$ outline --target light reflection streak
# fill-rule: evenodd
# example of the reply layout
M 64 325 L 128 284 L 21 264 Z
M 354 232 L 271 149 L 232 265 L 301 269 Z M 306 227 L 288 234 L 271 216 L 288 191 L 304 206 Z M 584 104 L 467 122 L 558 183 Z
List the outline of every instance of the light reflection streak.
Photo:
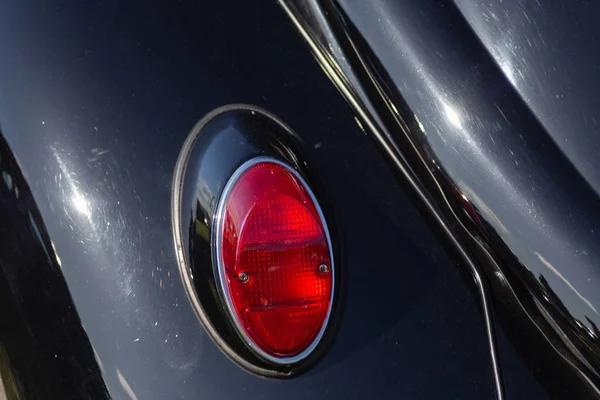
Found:
M 75 210 L 89 218 L 91 217 L 91 211 L 88 204 L 87 200 L 79 193 L 75 192 L 71 199 L 72 204 L 75 209 Z
M 582 301 L 586 304 L 598 315 L 598 312 L 591 302 L 584 297 L 561 273 L 549 262 L 538 252 L 534 252 L 534 253 L 544 265 L 566 284 Z
M 122 296 L 127 297 L 135 297 L 135 291 L 133 290 L 134 276 L 127 270 L 125 260 L 118 258 L 113 260 L 110 254 L 123 254 L 123 252 L 115 250 L 121 246 L 119 242 L 114 241 L 109 221 L 104 222 L 106 211 L 101 208 L 102 203 L 93 198 L 87 190 L 87 193 L 77 180 L 77 169 L 67 164 L 57 149 L 52 147 L 52 153 L 58 164 L 60 172 L 59 181 L 60 192 L 67 216 L 71 220 L 73 225 L 78 227 L 78 241 L 87 246 L 85 251 L 92 251 L 105 272 L 111 271 L 119 277 L 119 289 Z M 108 247 L 114 250 L 107 252 Z M 102 222 L 96 224 L 94 220 Z
M 536 261 L 540 267 L 550 269 L 551 264 L 540 259 L 525 244 L 521 238 L 508 231 L 501 221 L 521 216 L 530 227 L 542 237 L 548 238 L 548 248 L 561 249 L 558 254 L 572 251 L 566 244 L 568 240 L 560 236 L 561 232 L 552 229 L 555 224 L 536 205 L 529 191 L 516 186 L 512 180 L 507 179 L 509 171 L 497 160 L 497 156 L 508 151 L 518 167 L 519 155 L 507 148 L 499 148 L 494 142 L 494 147 L 482 146 L 477 132 L 472 132 L 461 110 L 461 87 L 452 87 L 437 79 L 436 75 L 430 70 L 431 63 L 424 63 L 422 59 L 428 57 L 413 46 L 409 29 L 404 25 L 389 18 L 397 13 L 389 6 L 394 2 L 381 2 L 379 7 L 371 8 L 385 34 L 399 51 L 392 54 L 399 64 L 408 64 L 409 75 L 393 78 L 398 87 L 406 87 L 408 79 L 412 78 L 417 81 L 414 103 L 418 104 L 432 98 L 444 120 L 438 121 L 435 115 L 420 113 L 417 107 L 414 114 L 420 114 L 423 128 L 437 133 L 441 142 L 431 136 L 429 144 L 461 191 L 469 196 L 472 203 L 482 214 L 483 218 L 495 225 L 500 235 L 511 248 L 521 248 L 525 263 Z M 493 51 L 494 58 L 513 85 L 516 87 L 518 78 L 523 79 L 521 71 L 513 61 L 518 49 L 509 40 L 508 52 Z M 488 177 L 475 183 L 481 187 L 476 188 L 473 182 L 461 182 L 459 178 L 470 175 L 463 172 L 465 168 L 474 169 Z M 580 298 L 589 307 L 591 303 L 584 298 L 574 286 L 585 287 L 585 282 L 571 282 L 565 276 L 559 276 L 563 283 Z M 486 199 L 469 195 L 475 192 L 480 194 L 495 193 L 493 198 Z M 501 200 L 503 204 L 510 204 L 510 211 L 504 206 L 492 207 L 491 202 L 498 204 Z M 500 108 L 496 105 L 504 120 L 511 124 Z M 411 92 L 407 89 L 407 101 L 411 104 Z M 490 191 L 485 188 L 493 185 L 494 191 Z M 551 261 L 555 263 L 560 262 L 560 258 Z M 469 111 L 472 117 L 477 115 Z M 499 197 L 498 193 L 505 195 Z
M 446 118 L 447 126 L 436 130 L 436 121 L 429 118 L 423 118 L 421 122 L 426 130 L 429 123 L 439 135 L 443 143 L 431 141 L 430 144 L 435 151 L 440 146 L 451 146 L 455 151 L 444 150 L 435 152 L 442 158 L 447 154 L 459 153 L 462 160 L 469 162 L 480 171 L 490 176 L 488 182 L 495 183 L 495 188 L 503 191 L 510 202 L 514 205 L 513 209 L 524 217 L 530 219 L 531 223 L 545 236 L 549 235 L 544 218 L 538 213 L 533 201 L 525 196 L 505 175 L 491 155 L 485 153 L 479 144 L 474 138 L 478 136 L 471 133 L 462 116 L 461 108 L 458 102 L 452 103 L 448 94 L 443 89 L 445 85 L 439 83 L 421 60 L 421 56 L 412 48 L 410 40 L 405 40 L 402 46 L 402 51 L 399 56 L 408 60 L 418 77 L 423 83 L 428 92 L 427 97 L 435 99 L 441 113 Z M 402 30 L 402 25 L 396 24 L 388 17 L 396 14 L 385 5 L 373 10 L 377 15 L 386 35 L 396 39 L 408 36 Z M 482 198 L 470 199 L 478 210 L 490 210 Z M 457 160 L 453 159 L 442 163 L 449 165 L 455 164 Z M 495 215 L 488 216 L 495 221 L 499 221 L 499 216 Z
M 74 173 L 68 167 L 54 146 L 51 150 L 59 166 L 61 173 L 61 182 L 62 180 L 63 176 L 67 183 L 67 189 L 71 193 L 64 198 L 70 198 L 70 208 L 80 214 L 86 219 L 90 226 L 94 231 L 96 230 L 92 219 L 92 213 L 91 204 L 93 203 L 90 197 L 91 196 L 83 197 L 81 188 L 78 187 L 76 179 L 74 179 Z
M 137 400 L 137 397 L 134 392 L 130 385 L 117 367 L 116 371 L 119 382 L 130 400 Z
M 454 108 L 447 104 L 443 104 L 444 109 L 445 113 L 444 113 L 448 121 L 458 129 L 462 129 L 463 127 L 461 118 L 459 114 Z

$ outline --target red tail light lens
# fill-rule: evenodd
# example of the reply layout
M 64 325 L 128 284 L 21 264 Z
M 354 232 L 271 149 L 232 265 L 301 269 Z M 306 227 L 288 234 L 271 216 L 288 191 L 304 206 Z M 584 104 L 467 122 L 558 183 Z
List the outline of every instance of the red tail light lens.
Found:
M 334 282 L 331 246 L 325 221 L 314 196 L 304 181 L 294 170 L 275 160 L 259 158 L 249 161 L 237 170 L 226 186 L 218 208 L 215 244 L 218 274 L 224 299 L 241 336 L 251 348 L 266 359 L 279 363 L 295 362 L 307 356 L 316 346 L 325 329 L 330 314 Z

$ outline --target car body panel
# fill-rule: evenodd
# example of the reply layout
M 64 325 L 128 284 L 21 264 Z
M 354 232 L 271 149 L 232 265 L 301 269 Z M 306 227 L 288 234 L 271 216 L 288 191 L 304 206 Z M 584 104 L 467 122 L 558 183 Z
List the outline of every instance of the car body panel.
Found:
M 463 280 L 445 246 L 425 223 L 417 203 L 405 193 L 390 165 L 320 69 L 279 5 L 236 1 L 214 2 L 138 2 L 121 4 L 16 1 L 0 4 L 0 129 L 8 144 L 5 154 L 15 156 L 32 195 L 25 207 L 37 208 L 49 242 L 53 243 L 78 319 L 67 322 L 93 349 L 96 363 L 89 376 L 104 380 L 92 398 L 342 398 L 489 398 L 495 395 L 484 326 L 469 277 Z M 332 346 L 312 369 L 292 380 L 267 379 L 242 370 L 218 349 L 197 319 L 179 276 L 171 224 L 171 183 L 177 157 L 187 135 L 198 120 L 218 106 L 240 102 L 254 104 L 272 112 L 292 127 L 311 148 L 331 203 L 337 204 L 345 251 L 336 266 L 347 275 L 345 303 L 341 305 L 341 323 Z M 56 334 L 52 346 L 71 346 L 72 358 L 90 347 Z M 78 398 L 77 386 L 66 385 L 44 393 L 50 398 Z M 37 381 L 9 362 L 13 374 L 25 387 Z M 58 364 L 48 378 L 66 375 Z M 36 291 L 42 288 L 34 282 L 22 290 Z M 2 229 L 21 231 L 19 225 L 9 224 Z M 65 287 L 48 286 L 47 290 L 65 291 Z M 517 355 L 514 362 L 524 368 Z
M 501 324 L 536 374 L 555 396 L 583 396 L 598 396 L 597 258 L 595 226 L 598 220 L 598 197 L 590 183 L 592 179 L 581 167 L 586 161 L 565 153 L 523 98 L 496 58 L 489 54 L 478 35 L 490 34 L 483 28 L 474 32 L 463 14 L 467 2 L 460 2 L 462 8 L 449 1 L 396 2 L 384 0 L 371 2 L 329 1 L 296 2 L 284 0 L 294 21 L 334 83 L 361 117 L 390 160 L 431 214 L 468 265 L 477 267 L 473 274 L 483 273 L 490 287 Z M 509 8 L 526 13 L 534 4 L 510 2 Z M 570 58 L 553 58 L 553 64 L 569 69 Z M 579 63 L 587 47 L 574 45 L 572 51 L 580 53 L 573 59 Z M 556 33 L 540 28 L 540 35 L 550 40 Z M 581 33 L 593 38 L 593 26 L 587 26 Z M 586 10 L 583 3 L 579 10 L 570 14 L 577 25 L 577 13 Z M 580 135 L 574 130 L 568 136 L 577 141 Z M 524 36 L 515 46 L 525 46 L 527 42 Z M 502 37 L 495 35 L 493 40 L 502 44 Z M 562 42 L 557 40 L 548 42 L 559 46 Z M 556 3 L 555 15 L 562 6 Z

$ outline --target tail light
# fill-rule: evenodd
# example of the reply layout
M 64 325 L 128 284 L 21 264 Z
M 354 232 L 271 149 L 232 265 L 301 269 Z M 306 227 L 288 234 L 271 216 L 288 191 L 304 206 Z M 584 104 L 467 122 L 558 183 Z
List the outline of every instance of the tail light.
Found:
M 320 208 L 309 187 L 296 171 L 281 162 L 267 158 L 255 158 L 242 165 L 229 180 L 220 199 L 216 220 L 214 257 L 223 300 L 240 335 L 250 348 L 265 359 L 281 364 L 296 362 L 304 358 L 314 350 L 325 330 L 331 310 L 334 285 L 333 258 L 328 230 Z

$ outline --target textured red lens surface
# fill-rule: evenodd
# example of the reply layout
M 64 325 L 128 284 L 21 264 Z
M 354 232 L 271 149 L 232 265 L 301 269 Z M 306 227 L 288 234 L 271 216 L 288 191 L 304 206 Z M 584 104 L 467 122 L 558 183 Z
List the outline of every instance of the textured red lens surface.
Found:
M 309 192 L 300 179 L 289 168 L 274 162 L 266 161 L 252 165 L 240 175 L 225 199 L 223 210 L 221 230 L 217 239 L 221 241 L 221 278 L 230 309 L 241 331 L 261 351 L 272 357 L 285 358 L 298 356 L 316 341 L 328 317 L 333 283 L 333 269 L 326 229 Z

